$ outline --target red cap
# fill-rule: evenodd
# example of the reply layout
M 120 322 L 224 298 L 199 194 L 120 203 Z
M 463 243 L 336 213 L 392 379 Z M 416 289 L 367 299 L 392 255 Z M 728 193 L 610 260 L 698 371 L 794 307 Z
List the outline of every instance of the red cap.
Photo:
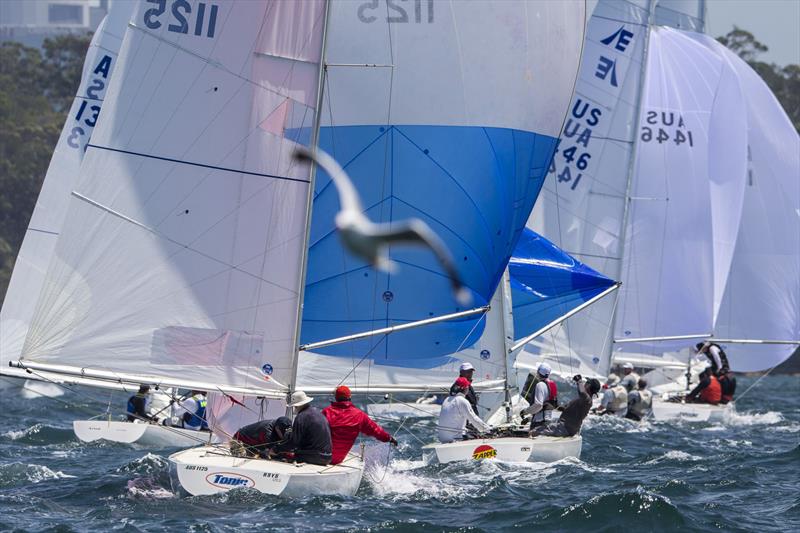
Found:
M 350 400 L 351 396 L 351 390 L 346 386 L 343 385 L 336 388 L 335 393 L 335 397 L 336 401 L 341 401 Z
M 470 385 L 470 382 L 464 377 L 460 377 L 455 380 L 455 385 L 459 388 L 464 389 L 468 389 Z

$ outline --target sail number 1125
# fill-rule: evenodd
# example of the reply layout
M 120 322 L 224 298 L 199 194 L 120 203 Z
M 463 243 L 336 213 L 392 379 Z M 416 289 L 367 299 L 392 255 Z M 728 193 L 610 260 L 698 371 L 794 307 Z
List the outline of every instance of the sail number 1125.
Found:
M 159 29 L 162 25 L 161 15 L 164 15 L 169 4 L 170 13 L 163 22 L 168 23 L 167 30 L 174 33 L 189 34 L 191 29 L 192 33 L 197 36 L 202 36 L 205 30 L 205 37 L 214 38 L 218 10 L 218 6 L 214 4 L 207 4 L 203 2 L 196 3 L 196 12 L 192 13 L 192 5 L 186 0 L 145 0 L 148 4 L 152 4 L 156 6 L 144 11 L 143 22 L 149 29 Z

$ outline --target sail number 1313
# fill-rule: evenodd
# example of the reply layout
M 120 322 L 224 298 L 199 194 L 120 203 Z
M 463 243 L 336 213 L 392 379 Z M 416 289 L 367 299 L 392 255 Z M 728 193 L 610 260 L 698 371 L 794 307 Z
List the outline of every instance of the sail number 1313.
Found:
M 176 33 L 187 34 L 192 33 L 197 36 L 201 36 L 205 33 L 205 37 L 214 38 L 218 9 L 218 5 L 201 2 L 196 4 L 196 11 L 192 13 L 192 5 L 186 0 L 146 0 L 147 4 L 152 4 L 156 6 L 144 11 L 143 22 L 149 29 L 159 29 L 163 23 L 168 23 L 167 30 Z M 162 22 L 162 16 L 167 11 L 167 7 L 171 8 Z

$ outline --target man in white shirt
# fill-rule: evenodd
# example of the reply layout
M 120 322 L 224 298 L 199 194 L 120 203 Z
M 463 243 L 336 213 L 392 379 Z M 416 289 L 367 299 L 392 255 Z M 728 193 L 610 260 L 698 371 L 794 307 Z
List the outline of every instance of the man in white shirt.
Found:
M 463 438 L 464 431 L 467 421 L 480 432 L 488 432 L 493 428 L 474 413 L 469 402 L 464 395 L 470 384 L 465 377 L 459 377 L 452 388 L 450 396 L 443 401 L 438 423 L 438 437 L 441 443 L 448 443 Z

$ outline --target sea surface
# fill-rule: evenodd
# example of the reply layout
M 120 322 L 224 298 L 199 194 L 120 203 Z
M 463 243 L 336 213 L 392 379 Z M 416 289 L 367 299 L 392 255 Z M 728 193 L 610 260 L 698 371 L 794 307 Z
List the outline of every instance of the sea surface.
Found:
M 721 424 L 635 422 L 591 416 L 584 425 L 582 457 L 552 464 L 491 462 L 426 465 L 421 458 L 421 441 L 431 441 L 435 421 L 406 421 L 397 435 L 401 447 L 392 453 L 386 444 L 370 446 L 370 457 L 392 457 L 387 467 L 380 460 L 368 471 L 356 497 L 312 497 L 302 500 L 285 500 L 244 489 L 207 497 L 188 497 L 171 487 L 167 450 L 145 450 L 122 445 L 80 443 L 71 430 L 71 420 L 104 412 L 109 402 L 124 405 L 123 396 L 82 389 L 55 399 L 24 399 L 9 389 L 0 389 L 0 531 L 194 531 L 199 532 L 288 530 L 309 531 L 642 531 L 800 531 L 800 377 L 767 376 L 737 403 L 737 413 Z M 740 376 L 738 389 L 743 392 L 755 379 Z M 400 423 L 386 423 L 388 430 L 396 430 Z

